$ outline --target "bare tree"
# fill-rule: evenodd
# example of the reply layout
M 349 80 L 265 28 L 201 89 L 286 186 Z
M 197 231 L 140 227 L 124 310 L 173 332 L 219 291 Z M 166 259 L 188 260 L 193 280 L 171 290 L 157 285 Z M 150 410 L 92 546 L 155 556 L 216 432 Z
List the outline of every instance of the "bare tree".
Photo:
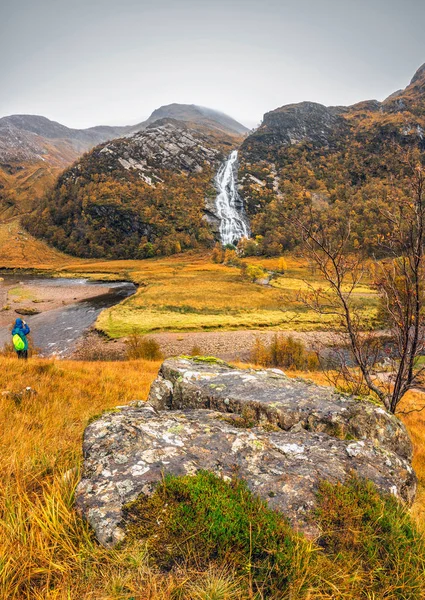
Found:
M 304 247 L 309 258 L 317 267 L 327 285 L 326 289 L 315 289 L 311 286 L 308 296 L 308 303 L 316 310 L 338 316 L 362 383 L 379 398 L 390 412 L 395 413 L 400 401 L 408 390 L 419 386 L 424 369 L 419 363 L 419 356 L 425 352 L 423 319 L 425 303 L 424 289 L 425 173 L 421 165 L 409 163 L 409 190 L 405 193 L 394 193 L 390 208 L 380 212 L 379 217 L 391 224 L 391 234 L 380 243 L 387 257 L 380 260 L 367 260 L 360 251 L 353 248 L 350 222 L 337 222 L 331 219 L 326 223 L 316 220 L 311 212 L 309 220 L 296 222 L 303 234 Z M 373 269 L 374 283 L 380 298 L 386 323 L 386 329 L 392 343 L 392 379 L 385 382 L 377 377 L 376 364 L 379 353 L 378 339 L 374 331 L 366 331 L 362 321 L 361 308 L 356 302 L 355 293 L 367 274 L 369 280 Z M 341 373 L 346 377 L 354 379 L 356 374 L 346 367 Z

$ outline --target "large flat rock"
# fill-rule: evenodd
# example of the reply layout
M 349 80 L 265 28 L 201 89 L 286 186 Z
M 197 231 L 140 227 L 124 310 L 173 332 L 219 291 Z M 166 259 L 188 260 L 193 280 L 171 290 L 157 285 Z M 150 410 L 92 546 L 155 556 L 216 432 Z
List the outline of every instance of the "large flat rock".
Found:
M 412 458 L 412 444 L 406 429 L 398 419 L 380 406 L 339 393 L 332 388 L 315 385 L 303 379 L 291 379 L 278 369 L 256 370 L 234 369 L 221 361 L 205 362 L 201 359 L 178 358 L 165 360 L 151 389 L 149 403 L 159 409 L 207 408 L 225 412 L 241 414 L 248 409 L 258 422 L 269 422 L 286 431 L 296 427 L 317 432 L 325 432 L 332 436 L 342 438 L 367 439 L 408 459 Z
M 354 409 L 355 400 L 338 395 L 329 390 L 289 379 L 277 371 L 239 371 L 222 364 L 211 364 L 181 359 L 165 362 L 151 390 L 150 399 L 158 408 L 142 403 L 105 414 L 87 427 L 84 437 L 84 473 L 77 489 L 77 506 L 93 527 L 100 542 L 107 546 L 113 545 L 124 537 L 123 506 L 141 494 L 150 494 L 166 472 L 176 475 L 194 474 L 202 468 L 227 478 L 237 476 L 244 479 L 252 491 L 266 499 L 270 506 L 286 515 L 293 525 L 310 535 L 319 533 L 311 514 L 320 480 L 343 481 L 353 473 L 372 481 L 384 492 L 391 493 L 409 504 L 413 500 L 416 488 L 416 478 L 406 455 L 410 442 L 403 428 L 395 418 L 373 405 L 362 405 L 362 418 L 372 437 L 353 435 L 354 427 L 347 425 L 357 413 Z M 402 453 L 394 450 L 396 436 L 405 437 Z M 328 419 L 337 418 L 329 423 L 343 424 L 343 429 L 328 426 Z

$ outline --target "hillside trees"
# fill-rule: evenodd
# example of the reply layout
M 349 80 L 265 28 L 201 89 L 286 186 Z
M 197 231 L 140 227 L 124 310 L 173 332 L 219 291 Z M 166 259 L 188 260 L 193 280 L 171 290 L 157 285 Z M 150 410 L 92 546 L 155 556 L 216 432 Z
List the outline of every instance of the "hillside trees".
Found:
M 386 207 L 377 203 L 375 208 L 377 216 L 384 225 L 386 233 L 379 233 L 377 242 L 381 249 L 383 258 L 374 260 L 372 276 L 375 287 L 379 295 L 386 328 L 391 340 L 393 378 L 386 383 L 377 379 L 375 370 L 380 348 L 375 336 L 369 332 L 365 332 L 355 304 L 355 292 L 368 274 L 365 248 L 359 247 L 351 219 L 345 220 L 329 214 L 321 218 L 311 210 L 309 220 L 295 220 L 302 233 L 305 252 L 318 269 L 327 285 L 326 289 L 311 290 L 308 301 L 319 311 L 332 312 L 338 316 L 359 373 L 360 382 L 379 398 L 388 410 L 395 413 L 402 398 L 408 390 L 420 385 L 424 369 L 421 365 L 420 357 L 425 351 L 425 345 L 423 320 L 425 315 L 425 268 L 424 253 L 425 231 L 425 170 L 419 154 L 415 152 L 404 164 L 403 169 L 407 176 L 391 193 L 391 201 Z M 352 378 L 357 376 L 350 371 L 348 376 Z
M 212 176 L 210 170 L 204 168 L 203 172 L 189 175 L 166 172 L 162 173 L 163 183 L 153 187 L 131 174 L 126 178 L 87 171 L 77 178 L 70 178 L 66 171 L 54 189 L 48 194 L 35 214 L 25 219 L 24 223 L 31 233 L 46 240 L 63 251 L 83 257 L 128 258 L 147 258 L 157 255 L 168 255 L 180 252 L 185 249 L 212 245 L 213 237 L 203 217 L 204 201 Z

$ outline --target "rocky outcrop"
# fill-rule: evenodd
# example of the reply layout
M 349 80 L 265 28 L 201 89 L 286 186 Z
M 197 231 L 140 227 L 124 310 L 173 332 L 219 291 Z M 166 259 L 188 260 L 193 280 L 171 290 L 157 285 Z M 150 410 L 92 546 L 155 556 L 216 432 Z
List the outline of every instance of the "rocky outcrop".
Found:
M 238 370 L 218 361 L 180 358 L 165 361 L 151 389 L 148 403 L 140 402 L 104 415 L 89 425 L 84 436 L 84 473 L 77 490 L 77 506 L 93 527 L 100 542 L 105 545 L 113 545 L 125 536 L 122 520 L 122 507 L 141 494 L 150 494 L 166 472 L 176 475 L 194 474 L 201 469 L 211 470 L 225 478 L 242 477 L 252 491 L 266 499 L 270 506 L 284 513 L 294 526 L 313 536 L 318 532 L 312 516 L 318 483 L 322 480 L 343 481 L 353 473 L 372 481 L 384 492 L 392 493 L 406 502 L 411 502 L 415 496 L 416 480 L 410 463 L 411 443 L 405 428 L 396 418 L 374 404 L 359 401 L 307 382 L 288 378 L 279 370 Z
M 247 411 L 254 415 L 255 422 L 272 424 L 286 431 L 295 428 L 324 433 L 344 439 L 367 439 L 410 460 L 412 456 L 412 444 L 404 426 L 399 420 L 382 408 L 369 402 L 362 402 L 336 392 L 333 388 L 314 385 L 302 379 L 295 380 L 286 376 L 281 370 L 273 369 L 258 371 L 233 369 L 220 362 L 208 363 L 177 359 L 170 359 L 163 362 L 159 376 L 152 386 L 149 397 L 149 403 L 159 409 L 209 408 L 226 413 L 242 414 Z
M 340 107 L 328 107 L 314 102 L 303 102 L 298 104 L 287 105 L 265 114 L 261 126 L 245 140 L 241 147 L 241 151 L 247 160 L 254 162 L 259 159 L 266 157 L 269 150 L 304 143 L 309 143 L 319 147 L 332 146 L 337 130 L 341 136 L 341 131 L 346 129 L 345 123 L 341 116 L 347 109 Z
M 218 149 L 211 147 L 211 142 L 207 135 L 192 131 L 181 122 L 171 119 L 164 119 L 155 122 L 142 131 L 135 133 L 128 137 L 113 141 L 101 147 L 95 149 L 92 155 L 92 162 L 95 168 L 99 168 L 103 171 L 131 171 L 136 174 L 149 185 L 154 185 L 162 181 L 161 171 L 166 170 L 183 173 L 189 173 L 200 172 L 206 164 L 217 166 L 222 156 Z M 77 176 L 80 165 L 76 165 L 74 169 Z

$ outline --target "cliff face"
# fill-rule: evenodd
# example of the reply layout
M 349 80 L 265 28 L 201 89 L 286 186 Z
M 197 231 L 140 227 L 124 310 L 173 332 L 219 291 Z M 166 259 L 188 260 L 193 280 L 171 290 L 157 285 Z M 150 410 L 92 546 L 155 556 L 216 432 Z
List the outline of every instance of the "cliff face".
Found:
M 282 146 L 299 144 L 306 142 L 319 146 L 329 147 L 334 143 L 335 135 L 341 135 L 347 128 L 342 116 L 344 108 L 326 107 L 320 104 L 309 102 L 303 102 L 299 104 L 287 105 L 265 114 L 261 125 L 258 130 L 248 137 L 242 145 L 242 152 L 246 155 L 257 154 L 257 158 L 266 154 L 268 150 L 273 151 Z
M 409 504 L 415 496 L 416 479 L 410 463 L 412 446 L 405 428 L 396 418 L 377 406 L 341 395 L 331 390 L 288 378 L 279 370 L 237 370 L 217 361 L 183 358 L 166 360 L 151 389 L 148 403 L 140 402 L 103 416 L 89 425 L 84 436 L 84 473 L 77 490 L 77 506 L 95 530 L 98 540 L 108 547 L 124 538 L 123 506 L 143 494 L 150 495 L 166 473 L 177 475 L 195 474 L 199 470 L 209 470 L 227 480 L 236 475 L 245 480 L 251 490 L 266 500 L 271 507 L 283 513 L 294 526 L 313 536 L 318 533 L 312 514 L 316 500 L 316 492 L 321 481 L 344 482 L 352 473 L 374 482 L 381 491 L 393 494 Z

